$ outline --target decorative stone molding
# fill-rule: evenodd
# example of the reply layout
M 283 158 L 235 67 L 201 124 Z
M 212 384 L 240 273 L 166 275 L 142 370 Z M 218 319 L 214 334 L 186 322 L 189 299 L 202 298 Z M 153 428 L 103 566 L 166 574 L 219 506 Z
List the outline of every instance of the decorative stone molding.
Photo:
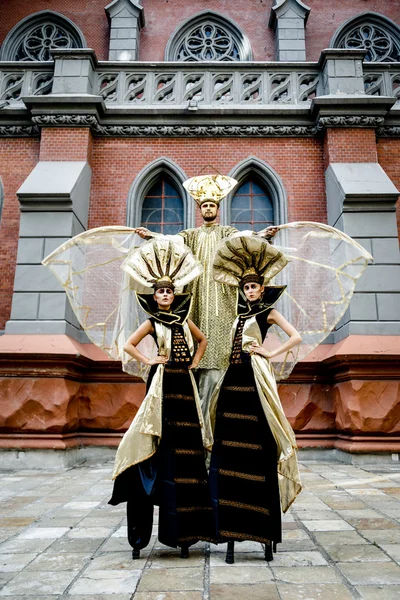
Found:
M 23 19 L 9 32 L 4 41 L 1 49 L 0 60 L 5 61 L 52 61 L 51 51 L 64 48 L 86 48 L 86 41 L 81 31 L 71 20 L 59 13 L 49 10 L 38 12 Z
M 357 49 L 366 51 L 365 61 L 370 62 L 400 62 L 400 27 L 393 21 L 387 17 L 378 13 L 372 12 L 365 12 L 345 22 L 335 33 L 330 42 L 330 48 Z
M 306 61 L 305 32 L 305 26 L 311 9 L 299 0 L 277 0 L 275 5 L 271 9 L 269 26 L 274 29 L 276 37 L 276 56 L 279 61 Z
M 0 137 L 35 137 L 40 135 L 40 130 L 38 126 L 34 125 L 0 125 Z
M 324 116 L 319 118 L 318 122 L 320 126 L 327 127 L 378 127 L 384 123 L 385 118 L 381 116 L 357 115 L 334 115 L 332 116 Z
M 57 115 L 43 115 L 31 117 L 34 123 L 41 126 L 92 126 L 93 133 L 102 136 L 159 137 L 247 137 L 314 136 L 319 132 L 320 128 L 315 125 L 306 126 L 298 125 L 285 126 L 281 125 L 240 125 L 206 126 L 198 125 L 194 126 L 174 125 L 141 125 L 137 126 L 129 125 L 101 125 L 93 115 L 70 115 L 61 114 Z
M 110 32 L 109 61 L 130 61 L 138 60 L 139 55 L 140 37 L 140 30 L 145 26 L 144 15 L 144 8 L 135 0 L 114 0 L 104 8 L 111 22 Z
M 191 17 L 178 27 L 172 35 L 166 47 L 165 56 L 166 61 L 196 62 L 201 61 L 252 61 L 252 53 L 250 43 L 246 35 L 239 26 L 214 11 L 206 10 Z
M 400 137 L 400 126 L 382 126 L 384 127 L 379 127 L 376 132 L 376 133 L 378 137 Z
M 35 125 L 44 126 L 69 126 L 98 126 L 98 122 L 96 117 L 92 115 L 61 114 L 55 115 L 48 114 L 46 115 L 33 116 L 32 120 Z

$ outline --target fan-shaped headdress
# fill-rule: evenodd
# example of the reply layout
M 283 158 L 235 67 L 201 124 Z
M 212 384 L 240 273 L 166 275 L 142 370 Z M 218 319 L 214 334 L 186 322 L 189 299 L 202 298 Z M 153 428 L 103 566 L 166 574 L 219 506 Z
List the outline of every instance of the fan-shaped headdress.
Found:
M 203 202 L 211 201 L 218 205 L 222 199 L 230 193 L 234 189 L 238 182 L 231 177 L 218 174 L 208 174 L 204 175 L 198 175 L 187 180 L 182 184 L 188 192 L 200 207 Z
M 135 249 L 127 257 L 120 267 L 135 281 L 146 288 L 158 289 L 162 287 L 169 287 L 173 290 L 182 288 L 202 273 L 202 266 L 195 258 L 190 249 L 183 244 L 183 239 L 174 235 L 174 241 L 167 237 L 157 237 Z M 182 239 L 182 243 L 177 242 Z
M 134 360 L 122 350 L 127 338 L 148 318 L 147 304 L 141 303 L 141 298 L 152 298 L 154 291 L 154 284 L 161 280 L 163 276 L 168 276 L 176 289 L 183 286 L 201 273 L 201 267 L 194 258 L 189 249 L 185 247 L 181 236 L 161 236 L 145 244 L 132 228 L 115 226 L 92 229 L 78 235 L 64 243 L 43 260 L 43 264 L 50 269 L 57 278 L 65 291 L 78 321 L 91 341 L 113 359 L 121 361 L 123 370 L 133 375 L 146 379 L 149 368 Z M 151 336 L 146 336 L 137 347 L 146 356 L 156 356 L 157 349 Z
M 253 281 L 264 285 L 285 267 L 288 261 L 284 254 L 265 240 L 252 234 L 250 231 L 243 231 L 235 234 L 228 238 L 223 240 L 216 252 L 213 263 L 214 275 L 214 279 L 219 282 L 242 288 L 248 282 Z
M 287 378 L 297 362 L 306 356 L 331 333 L 340 321 L 349 305 L 358 279 L 364 271 L 372 257 L 366 250 L 346 234 L 325 224 L 309 222 L 296 222 L 279 226 L 279 231 L 273 238 L 274 246 L 266 245 L 265 254 L 271 253 L 271 258 L 263 274 L 265 283 L 277 288 L 286 286 L 275 306 L 302 336 L 302 343 L 283 355 L 275 356 L 271 362 L 277 380 Z M 257 236 L 243 238 L 248 258 L 244 261 L 242 232 L 225 240 L 216 256 L 214 264 L 214 278 L 221 282 L 236 286 L 244 279 L 246 268 L 257 270 L 260 261 L 264 261 Z M 274 325 L 269 330 L 266 345 L 269 350 L 274 350 L 285 342 L 288 338 L 281 328 Z M 250 254 L 254 264 L 249 264 Z

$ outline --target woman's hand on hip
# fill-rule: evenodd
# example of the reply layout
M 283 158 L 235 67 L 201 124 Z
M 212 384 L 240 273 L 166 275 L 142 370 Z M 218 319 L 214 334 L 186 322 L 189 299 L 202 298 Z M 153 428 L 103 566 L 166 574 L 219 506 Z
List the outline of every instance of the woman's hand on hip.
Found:
M 152 359 L 149 360 L 148 365 L 151 366 L 158 364 L 165 364 L 168 360 L 166 356 L 157 356 Z

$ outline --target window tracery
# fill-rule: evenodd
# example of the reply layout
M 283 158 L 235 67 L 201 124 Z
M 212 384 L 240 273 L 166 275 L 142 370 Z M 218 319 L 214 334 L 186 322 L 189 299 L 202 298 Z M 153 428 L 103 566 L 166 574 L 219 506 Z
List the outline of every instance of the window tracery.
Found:
M 211 61 L 226 61 L 230 62 L 252 60 L 251 49 L 247 38 L 240 28 L 225 18 L 212 11 L 206 11 L 191 18 L 180 26 L 170 39 L 166 51 L 166 60 L 188 62 Z
M 62 15 L 51 11 L 42 11 L 24 19 L 14 27 L 12 31 L 8 34 L 4 42 L 1 53 L 1 60 L 16 61 L 38 61 L 47 62 L 52 60 L 51 52 L 55 50 L 70 48 L 79 48 L 86 47 L 86 43 L 84 37 L 74 23 Z
M 366 51 L 365 61 L 370 62 L 396 62 L 400 61 L 400 30 L 395 23 L 383 16 L 373 13 L 365 13 L 345 23 L 337 32 L 331 42 L 331 47 L 362 50 Z

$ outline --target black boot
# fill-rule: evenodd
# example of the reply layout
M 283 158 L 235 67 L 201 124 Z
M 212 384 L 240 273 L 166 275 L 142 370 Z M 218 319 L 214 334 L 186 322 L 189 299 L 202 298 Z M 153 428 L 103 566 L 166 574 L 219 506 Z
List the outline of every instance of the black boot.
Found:
M 272 561 L 273 561 L 273 555 L 272 542 L 266 542 L 265 547 L 265 560 L 269 562 Z M 276 548 L 276 545 L 275 546 Z
M 226 556 L 225 561 L 228 564 L 234 564 L 234 541 L 228 541 L 227 548 Z
M 134 546 L 132 550 L 132 558 L 133 560 L 141 558 L 140 557 L 140 548 L 138 546 Z
M 180 558 L 185 558 L 183 559 L 189 558 L 189 549 L 188 545 L 182 545 L 181 549 Z

